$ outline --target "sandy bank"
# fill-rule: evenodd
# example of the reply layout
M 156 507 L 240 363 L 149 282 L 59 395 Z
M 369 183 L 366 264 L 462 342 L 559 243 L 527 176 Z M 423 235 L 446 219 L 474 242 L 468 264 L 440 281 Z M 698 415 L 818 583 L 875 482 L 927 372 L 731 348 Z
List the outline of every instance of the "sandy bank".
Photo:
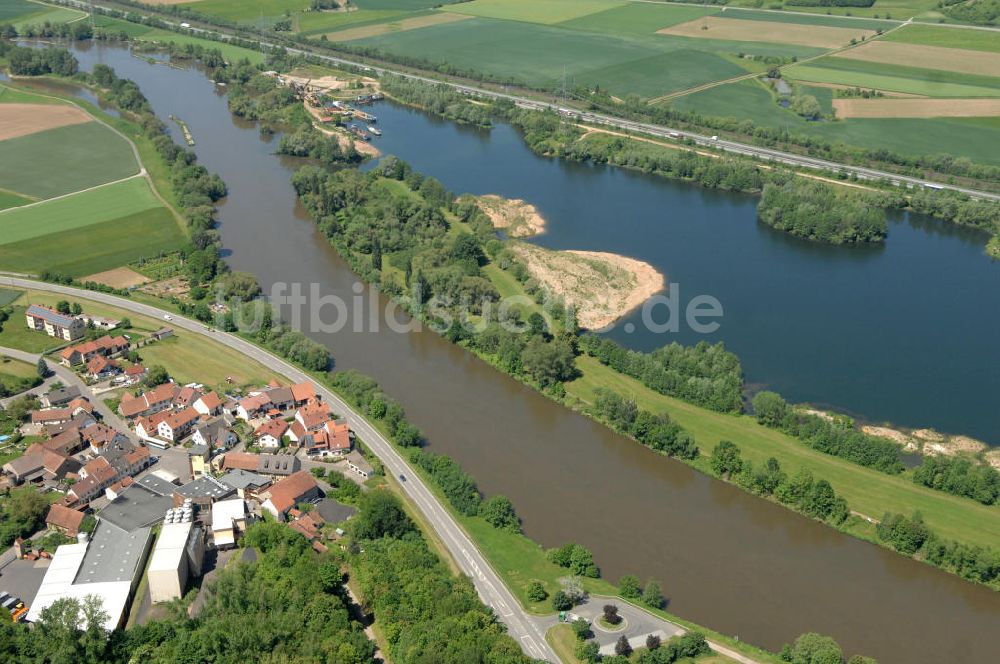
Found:
M 962 435 L 947 436 L 931 429 L 919 429 L 908 433 L 902 430 L 887 427 L 875 426 L 863 426 L 862 431 L 867 434 L 888 439 L 902 446 L 904 452 L 917 453 L 929 456 L 961 456 L 978 457 L 989 450 L 989 446 L 981 441 Z M 1000 456 L 987 453 L 985 458 L 990 465 L 1000 464 Z
M 488 216 L 495 227 L 504 230 L 507 236 L 514 238 L 530 237 L 545 232 L 545 221 L 534 206 L 521 199 L 507 199 L 493 194 L 474 197 L 481 210 Z
M 666 279 L 648 263 L 631 258 L 609 253 L 588 251 L 555 251 L 524 243 L 514 243 L 511 248 L 524 263 L 532 276 L 551 292 L 575 307 L 579 324 L 583 328 L 595 330 L 608 326 L 664 288 Z

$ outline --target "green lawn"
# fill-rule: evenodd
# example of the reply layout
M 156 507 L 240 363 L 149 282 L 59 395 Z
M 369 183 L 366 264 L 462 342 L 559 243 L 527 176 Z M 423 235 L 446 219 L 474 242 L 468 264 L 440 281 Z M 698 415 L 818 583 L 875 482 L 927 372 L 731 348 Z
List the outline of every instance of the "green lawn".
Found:
M 627 5 L 623 0 L 475 0 L 447 7 L 446 11 L 487 18 L 492 18 L 551 25 Z
M 3 307 L 16 301 L 23 293 L 23 291 L 5 288 L 0 288 L 0 307 Z
M 123 138 L 99 122 L 87 122 L 82 124 L 64 126 L 10 139 L 0 142 L 0 188 L 33 197 L 48 198 L 82 190 L 136 174 L 140 170 L 131 148 Z
M 9 318 L 3 323 L 0 332 L 0 347 L 11 348 L 33 353 L 42 353 L 62 345 L 63 341 L 49 336 L 43 332 L 31 330 L 27 327 L 25 313 L 27 306 L 26 302 L 35 303 L 35 300 L 21 299 L 17 305 L 13 306 Z
M 25 90 L 13 87 L 0 83 L 0 103 L 22 103 L 45 104 L 57 104 L 61 102 L 48 96 L 38 94 Z
M 139 36 L 139 40 L 160 43 L 173 43 L 178 45 L 195 44 L 212 49 L 219 49 L 228 62 L 237 62 L 245 58 L 256 64 L 264 62 L 266 56 L 261 52 L 234 45 L 202 38 L 179 34 L 168 30 L 154 29 Z
M 884 36 L 883 40 L 916 44 L 996 52 L 1000 52 L 1000 35 L 996 31 L 976 30 L 919 24 L 911 24 Z
M 56 25 L 71 22 L 85 18 L 87 14 L 78 10 L 62 7 L 52 7 L 38 13 L 22 17 L 14 21 L 13 24 L 17 29 L 29 25 L 39 25 L 47 22 Z
M 0 246 L 95 224 L 112 219 L 118 219 L 161 206 L 145 178 L 137 177 L 88 191 L 22 208 L 8 210 L 0 214 L 0 226 L 4 229 L 0 238 Z
M 139 349 L 139 354 L 146 366 L 162 364 L 174 379 L 180 383 L 199 382 L 212 386 L 226 386 L 226 377 L 232 377 L 234 385 L 263 385 L 273 378 L 285 382 L 284 378 L 269 370 L 250 358 L 199 335 L 177 330 L 175 336 Z
M 839 84 L 916 94 L 934 97 L 1000 97 L 1000 77 L 966 74 L 832 57 L 828 57 L 805 64 L 789 66 L 783 70 L 788 79 Z
M 944 537 L 968 543 L 1000 548 L 1000 509 L 915 485 L 908 476 L 889 476 L 813 450 L 800 442 L 777 431 L 760 426 L 750 416 L 734 416 L 714 412 L 653 392 L 637 381 L 617 373 L 588 357 L 580 357 L 577 362 L 583 373 L 582 377 L 567 385 L 567 394 L 591 403 L 596 387 L 605 387 L 632 397 L 640 408 L 654 412 L 667 412 L 679 424 L 692 434 L 704 454 L 699 466 L 704 467 L 706 457 L 720 440 L 731 440 L 741 447 L 744 457 L 759 465 L 772 456 L 780 461 L 785 472 L 793 473 L 800 468 L 808 468 L 816 477 L 828 480 L 839 495 L 843 496 L 853 510 L 878 518 L 887 510 L 909 514 L 918 509 L 931 529 Z M 857 534 L 870 535 L 870 527 L 858 526 Z
M 122 266 L 135 260 L 181 249 L 187 240 L 174 215 L 167 209 L 161 206 L 117 218 L 113 218 L 87 226 L 42 236 L 3 246 L 0 252 L 0 267 L 18 272 L 37 273 L 44 269 L 79 277 Z
M 95 26 L 126 33 L 131 38 L 136 38 L 146 34 L 154 30 L 152 27 L 110 17 L 104 15 L 94 16 L 94 22 Z
M 0 355 L 0 382 L 10 393 L 17 393 L 33 387 L 35 383 L 39 381 L 36 365 Z

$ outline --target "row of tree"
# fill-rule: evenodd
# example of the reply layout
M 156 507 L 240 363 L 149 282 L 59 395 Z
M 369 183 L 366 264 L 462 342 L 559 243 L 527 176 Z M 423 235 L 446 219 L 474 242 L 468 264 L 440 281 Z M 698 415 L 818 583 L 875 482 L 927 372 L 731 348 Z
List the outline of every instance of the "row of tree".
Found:
M 331 379 L 331 386 L 371 419 L 381 421 L 394 441 L 404 447 L 418 447 L 424 442 L 423 433 L 406 419 L 405 412 L 401 404 L 384 393 L 373 379 L 354 370 L 334 372 Z
M 725 349 L 722 343 L 712 344 L 702 341 L 693 346 L 683 346 L 675 342 L 648 353 L 628 349 L 609 338 L 586 333 L 578 340 L 581 351 L 615 370 L 638 380 L 651 389 L 659 393 L 680 398 L 695 404 L 721 412 L 741 412 L 743 381 L 742 370 L 738 357 Z
M 974 462 L 966 458 L 925 456 L 921 465 L 914 470 L 913 481 L 918 484 L 956 495 L 974 499 L 986 505 L 993 505 L 1000 496 L 1000 472 L 988 465 Z
M 595 393 L 595 398 L 592 413 L 620 433 L 630 436 L 650 448 L 668 455 L 690 461 L 698 457 L 699 450 L 692 436 L 670 418 L 667 413 L 654 414 L 644 410 L 639 410 L 635 401 L 620 395 L 606 388 L 598 388 Z
M 768 226 L 806 239 L 836 244 L 845 244 L 883 242 L 887 234 L 888 225 L 884 211 L 870 194 L 852 191 L 838 191 L 829 185 L 800 178 L 792 178 L 781 184 L 765 183 L 757 210 L 759 219 Z
M 757 421 L 762 425 L 780 430 L 803 441 L 807 445 L 824 453 L 844 458 L 862 466 L 870 467 L 888 474 L 898 474 L 904 470 L 898 446 L 887 439 L 867 435 L 855 428 L 853 420 L 845 416 L 826 416 L 805 412 L 788 405 L 779 394 L 769 391 L 761 391 L 752 398 L 752 405 Z
M 7 60 L 11 74 L 18 76 L 37 76 L 49 74 L 70 77 L 78 72 L 78 63 L 76 59 L 68 50 L 55 48 L 37 49 L 16 46 L 8 41 L 0 39 L 0 57 Z M 8 32 L 5 28 L 1 32 Z
M 918 557 L 931 564 L 956 574 L 965 579 L 989 585 L 995 588 L 1000 580 L 1000 552 L 991 548 L 970 545 L 945 539 L 933 532 L 924 522 L 919 512 L 909 517 L 896 513 L 887 512 L 876 526 L 876 534 L 880 540 L 904 555 Z

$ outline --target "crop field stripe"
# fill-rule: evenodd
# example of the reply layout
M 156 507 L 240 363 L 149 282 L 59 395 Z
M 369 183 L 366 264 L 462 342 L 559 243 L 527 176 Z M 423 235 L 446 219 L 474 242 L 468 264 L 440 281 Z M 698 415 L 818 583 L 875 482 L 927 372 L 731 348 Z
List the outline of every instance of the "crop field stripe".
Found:
M 442 5 L 449 5 L 460 0 L 354 0 L 353 4 L 355 4 L 362 9 L 369 10 L 383 10 L 414 11 L 433 8 Z
M 657 30 L 704 17 L 706 14 L 717 15 L 719 11 L 715 6 L 707 10 L 699 6 L 692 5 L 641 3 L 632 2 L 624 6 L 617 7 L 554 24 L 560 28 L 629 36 L 646 36 L 654 34 Z
M 0 5 L 0 23 L 7 23 L 14 19 L 48 10 L 48 7 L 24 0 L 5 0 Z
M 759 21 L 749 21 L 717 15 L 704 19 L 698 19 L 658 30 L 656 34 L 662 34 L 696 38 L 708 38 L 725 40 L 763 42 L 782 44 L 791 44 L 824 48 L 837 48 L 848 44 L 851 40 L 874 35 L 874 31 L 862 29 L 831 27 Z
M 286 11 L 295 12 L 307 9 L 310 5 L 310 0 L 198 0 L 194 2 L 187 0 L 183 6 L 199 13 L 215 16 L 237 22 L 251 22 L 256 21 L 262 16 L 266 17 L 283 16 Z M 182 4 L 176 2 L 162 3 L 158 4 Z
M 894 65 L 909 66 L 975 75 L 992 72 L 1000 75 L 1000 52 L 991 52 L 877 40 L 842 52 L 833 57 Z M 1000 42 L 1000 34 L 996 39 Z
M 0 105 L 0 142 L 11 139 L 65 126 L 87 123 L 93 121 L 93 117 L 77 107 L 69 105 L 22 103 L 5 103 Z
M 123 138 L 107 127 L 97 122 L 86 123 L 56 128 L 0 142 L 0 187 L 34 197 L 47 198 L 58 196 L 114 181 L 136 174 L 140 169 L 130 145 Z
M 983 117 L 1000 116 L 1000 99 L 977 98 L 973 99 L 930 99 L 926 98 L 892 99 L 881 98 L 871 99 L 848 98 L 832 100 L 838 118 L 905 118 L 964 117 Z
M 5 245 L 0 252 L 0 267 L 13 271 L 34 272 L 48 269 L 78 277 L 119 267 L 142 257 L 151 258 L 159 254 L 181 249 L 187 242 L 185 234 L 180 230 L 172 213 L 162 206 L 100 222 L 81 228 L 70 229 Z
M 55 200 L 0 212 L 0 246 L 67 230 L 80 228 L 105 221 L 110 218 L 118 218 L 161 206 L 144 177 L 135 177 L 130 179 Z
M 85 18 L 88 14 L 72 8 L 43 5 L 39 5 L 41 11 L 25 16 L 13 21 L 14 27 L 18 29 L 28 25 L 37 25 L 47 22 L 55 24 L 71 23 Z
M 725 7 L 721 10 L 721 14 L 729 18 L 744 20 L 749 20 L 818 26 L 868 30 L 882 30 L 886 31 L 900 25 L 897 21 L 830 16 L 818 14 L 808 14 L 785 12 L 762 11 L 746 8 Z
M 302 14 L 298 17 L 300 35 L 313 36 L 324 34 L 347 27 L 356 27 L 384 22 L 404 15 L 411 17 L 419 15 L 424 12 L 416 12 L 408 13 L 390 10 L 359 10 L 347 13 L 336 13 L 310 12 Z
M 32 199 L 20 195 L 13 192 L 11 192 L 0 190 L 0 211 L 32 203 Z
M 479 17 L 515 21 L 548 25 L 552 25 L 615 8 L 627 6 L 625 0 L 476 0 L 472 2 L 461 3 L 445 10 Z
M 807 64 L 793 65 L 783 70 L 787 78 L 794 80 L 811 81 L 894 91 L 936 97 L 991 97 L 1000 96 L 1000 79 L 908 67 L 880 64 L 842 58 L 826 58 Z
M 336 41 L 349 41 L 363 39 L 384 34 L 424 29 L 429 27 L 470 20 L 471 16 L 438 12 L 423 16 L 407 18 L 402 20 L 395 20 L 357 27 L 352 27 L 337 31 L 326 33 L 329 40 Z
M 882 40 L 887 41 L 943 47 L 966 49 L 1000 53 L 1000 35 L 996 31 L 982 30 L 976 30 L 919 24 L 910 24 L 883 36 Z

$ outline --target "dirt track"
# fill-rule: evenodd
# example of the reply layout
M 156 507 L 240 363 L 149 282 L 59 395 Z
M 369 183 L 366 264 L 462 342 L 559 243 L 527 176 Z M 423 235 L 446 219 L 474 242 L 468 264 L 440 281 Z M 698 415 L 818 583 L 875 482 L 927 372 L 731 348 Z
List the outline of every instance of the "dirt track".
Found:
M 59 127 L 84 123 L 93 120 L 90 116 L 78 108 L 71 106 L 52 104 L 42 104 L 0 103 L 0 141 L 27 135 Z

